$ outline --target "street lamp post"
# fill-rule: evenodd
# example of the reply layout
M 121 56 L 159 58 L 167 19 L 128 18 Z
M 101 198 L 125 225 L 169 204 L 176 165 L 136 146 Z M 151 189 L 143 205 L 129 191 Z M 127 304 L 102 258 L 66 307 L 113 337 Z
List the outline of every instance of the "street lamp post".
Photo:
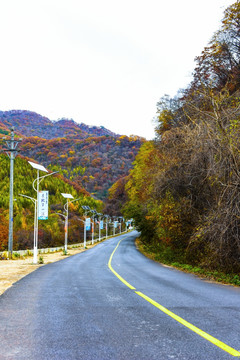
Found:
M 84 250 L 86 247 L 86 219 L 84 219 Z
M 64 206 L 65 212 L 66 210 L 66 215 L 64 216 L 65 218 L 65 228 L 64 226 L 65 234 L 65 243 L 64 247 L 65 253 L 67 253 L 67 249 L 68 235 L 68 207 L 69 203 L 68 199 L 73 199 L 73 196 L 71 194 L 61 193 L 62 196 L 67 199 L 67 201 L 65 205 Z M 78 200 L 77 198 L 76 200 Z
M 28 161 L 31 166 L 35 169 L 37 169 L 37 178 L 34 180 L 32 185 L 34 190 L 37 192 L 37 199 L 32 198 L 28 196 L 20 194 L 18 195 L 31 199 L 34 203 L 35 207 L 34 212 L 34 238 L 33 257 L 33 263 L 37 265 L 38 245 L 38 218 L 39 198 L 39 184 L 43 179 L 44 178 L 55 174 L 59 172 L 58 171 L 39 177 L 39 171 L 48 172 L 48 170 L 43 166 L 39 164 Z M 37 189 L 35 186 L 35 182 L 37 182 Z
M 122 224 L 122 220 L 123 218 L 124 217 L 120 216 L 117 218 L 119 219 L 120 227 L 120 235 L 122 231 L 122 226 L 121 228 Z
M 39 164 L 28 161 L 31 166 L 35 169 L 37 170 L 37 177 L 33 182 L 33 188 L 37 193 L 37 198 L 35 203 L 35 207 L 34 226 L 34 246 L 33 263 L 36 264 L 37 264 L 38 244 L 38 217 L 39 197 L 39 183 L 43 178 L 53 174 L 50 174 L 39 177 L 39 171 L 47 172 L 48 174 L 48 170 L 43 166 Z M 35 188 L 35 182 L 37 182 L 37 188 Z
M 105 222 L 106 226 L 105 224 L 106 234 L 106 240 L 108 236 L 108 219 L 106 219 L 106 224 Z
M 94 243 L 94 216 L 93 214 L 92 223 L 92 246 Z
M 85 211 L 84 217 L 85 215 L 84 224 L 84 248 L 86 248 L 86 217 L 88 212 L 91 211 L 90 207 L 85 205 L 82 205 L 82 207 Z
M 94 243 L 94 224 L 95 214 L 97 213 L 95 209 L 90 211 L 93 213 L 92 218 L 92 246 Z
M 115 215 L 113 218 L 113 236 L 115 236 Z
M 22 140 L 23 139 L 14 140 L 14 127 L 12 127 L 11 130 L 11 139 L 9 140 L 5 140 L 5 136 L 3 139 L 7 145 L 7 149 L 3 149 L 7 154 L 10 160 L 10 178 L 9 199 L 9 224 L 8 243 L 8 258 L 12 258 L 13 244 L 13 188 L 14 168 L 14 160 L 19 150 L 17 150 L 17 146 L 20 140 L 21 142 Z
M 97 214 L 99 217 L 99 242 L 101 239 L 101 215 L 103 214 L 99 213 Z
M 101 230 L 100 221 L 101 221 L 99 217 L 99 242 L 101 239 Z
M 108 237 L 108 221 L 109 215 L 104 215 L 104 216 L 106 219 L 105 225 L 106 235 L 106 240 Z
M 43 166 L 39 164 L 28 161 L 31 166 L 36 169 L 37 169 L 37 177 L 33 182 L 33 188 L 37 193 L 37 197 L 35 205 L 35 219 L 34 234 L 35 232 L 34 240 L 35 238 L 34 244 L 34 248 L 33 263 L 36 264 L 37 264 L 38 247 L 38 227 L 39 207 L 39 185 L 43 178 L 54 175 L 54 174 L 58 173 L 58 171 L 39 177 L 39 171 L 48 172 L 48 170 Z M 37 187 L 35 187 L 35 182 L 37 182 Z

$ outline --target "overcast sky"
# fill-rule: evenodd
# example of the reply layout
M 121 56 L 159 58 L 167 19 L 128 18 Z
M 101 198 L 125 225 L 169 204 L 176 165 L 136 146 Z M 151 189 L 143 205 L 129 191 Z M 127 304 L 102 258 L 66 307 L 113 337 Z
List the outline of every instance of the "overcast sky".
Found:
M 34 111 L 53 120 L 64 117 L 91 125 L 102 125 L 116 133 L 128 135 L 134 134 L 151 139 L 154 135 L 154 127 L 152 120 L 156 114 L 156 103 L 164 94 L 175 95 L 179 89 L 187 86 L 191 80 L 191 74 L 194 68 L 194 57 L 199 55 L 214 33 L 219 28 L 224 9 L 235 1 L 223 0 L 118 0 L 0 0 L 0 43 L 1 47 L 0 66 L 0 110 L 8 110 L 17 109 Z

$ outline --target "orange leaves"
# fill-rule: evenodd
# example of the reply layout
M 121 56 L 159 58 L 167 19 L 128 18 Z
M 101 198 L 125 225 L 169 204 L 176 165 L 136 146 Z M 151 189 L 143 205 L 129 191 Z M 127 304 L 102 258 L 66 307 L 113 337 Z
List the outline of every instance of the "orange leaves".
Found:
M 98 157 L 94 159 L 93 159 L 91 163 L 92 166 L 95 167 L 99 167 L 102 163 L 102 158 Z
M 8 244 L 8 225 L 6 219 L 2 216 L 0 216 L 0 251 L 2 251 L 7 250 Z

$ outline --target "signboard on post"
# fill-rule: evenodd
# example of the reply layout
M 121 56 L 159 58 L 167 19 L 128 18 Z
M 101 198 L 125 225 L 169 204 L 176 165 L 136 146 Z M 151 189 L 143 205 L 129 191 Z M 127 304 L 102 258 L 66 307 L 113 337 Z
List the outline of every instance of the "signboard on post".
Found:
M 100 223 L 100 229 L 102 230 L 104 228 L 103 225 L 103 220 L 101 220 Z
M 90 220 L 92 220 L 90 218 L 86 218 L 85 222 L 86 226 L 86 231 L 89 231 L 91 228 L 91 224 Z
M 38 220 L 47 220 L 48 218 L 48 191 L 39 191 L 38 196 Z
M 114 221 L 114 228 L 117 228 L 118 222 L 119 221 Z

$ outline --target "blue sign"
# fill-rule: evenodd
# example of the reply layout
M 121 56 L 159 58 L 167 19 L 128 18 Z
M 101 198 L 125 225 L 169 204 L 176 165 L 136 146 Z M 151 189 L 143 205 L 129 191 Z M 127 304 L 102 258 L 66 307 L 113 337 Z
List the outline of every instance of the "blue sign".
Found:
M 91 228 L 91 219 L 90 218 L 86 218 L 85 222 L 86 230 L 87 231 L 89 231 Z
M 38 196 L 38 219 L 41 220 L 47 220 L 48 218 L 48 191 L 39 191 Z

